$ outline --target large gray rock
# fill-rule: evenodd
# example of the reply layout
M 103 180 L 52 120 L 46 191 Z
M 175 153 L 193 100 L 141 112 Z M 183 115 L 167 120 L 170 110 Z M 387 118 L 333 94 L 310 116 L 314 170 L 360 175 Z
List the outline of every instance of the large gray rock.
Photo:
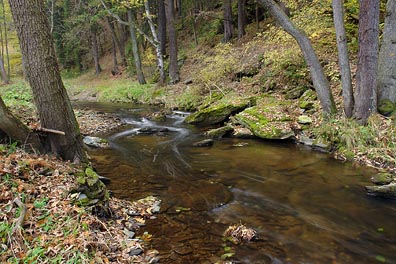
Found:
M 108 148 L 109 146 L 109 144 L 107 140 L 102 138 L 89 136 L 87 136 L 83 138 L 83 140 L 84 144 L 88 145 L 88 146 L 96 148 Z

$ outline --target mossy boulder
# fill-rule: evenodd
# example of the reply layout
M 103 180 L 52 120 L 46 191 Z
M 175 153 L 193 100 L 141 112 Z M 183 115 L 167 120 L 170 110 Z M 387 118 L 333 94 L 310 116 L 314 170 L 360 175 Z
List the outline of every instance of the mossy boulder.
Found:
M 312 109 L 314 106 L 314 102 L 312 101 L 316 100 L 317 96 L 315 92 L 313 90 L 309 89 L 302 94 L 299 100 L 299 106 L 301 109 L 308 110 Z
M 310 88 L 303 86 L 299 86 L 295 87 L 286 91 L 285 96 L 286 99 L 296 99 L 301 97 L 304 93 L 304 92 L 308 90 Z
M 102 203 L 108 200 L 109 196 L 108 192 L 104 183 L 100 179 L 99 175 L 90 167 L 86 167 L 85 171 L 81 171 L 77 176 L 77 181 L 79 185 L 77 189 L 71 192 L 76 192 L 80 193 L 76 202 L 78 204 L 84 206 L 93 205 L 97 205 Z
M 238 99 L 234 100 L 223 100 L 215 104 L 205 108 L 188 116 L 185 120 L 186 123 L 191 124 L 202 126 L 207 126 L 221 123 L 225 121 L 231 115 L 239 112 L 243 110 L 252 104 L 252 100 L 248 99 Z
M 280 102 L 274 98 L 266 98 L 256 106 L 248 108 L 234 117 L 236 121 L 246 127 L 256 136 L 265 139 L 286 139 L 294 136 L 294 132 L 291 128 L 291 121 L 293 120 L 289 114 L 285 113 L 285 107 L 287 107 L 289 103 L 286 101 Z
M 385 185 L 391 183 L 393 180 L 393 175 L 390 173 L 384 172 L 380 172 L 382 173 L 377 173 L 377 174 L 371 177 L 371 180 L 374 184 L 379 185 Z
M 300 124 L 311 124 L 313 121 L 310 117 L 305 115 L 301 115 L 300 117 L 299 115 L 297 122 Z
M 393 113 L 395 109 L 395 105 L 388 99 L 383 99 L 385 100 L 380 100 L 379 104 L 378 105 L 378 112 L 383 115 L 385 116 L 389 116 Z
M 391 198 L 395 199 L 396 197 L 396 183 L 390 183 L 392 184 L 377 186 L 366 186 L 367 194 L 373 196 L 381 197 L 386 198 Z

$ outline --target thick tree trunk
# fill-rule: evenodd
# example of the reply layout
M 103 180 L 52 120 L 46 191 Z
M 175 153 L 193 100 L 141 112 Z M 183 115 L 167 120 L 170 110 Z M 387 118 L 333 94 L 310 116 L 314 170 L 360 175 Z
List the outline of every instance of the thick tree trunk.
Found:
M 223 0 L 223 14 L 224 34 L 224 41 L 225 43 L 230 41 L 232 39 L 233 35 L 232 13 L 231 2 L 231 0 Z
M 321 104 L 324 113 L 328 114 L 336 112 L 336 107 L 330 90 L 328 81 L 324 75 L 323 70 L 310 41 L 306 35 L 301 31 L 297 29 L 287 16 L 277 4 L 272 0 L 258 0 L 265 7 L 266 7 L 282 28 L 294 38 L 295 38 L 300 47 L 303 54 L 306 62 L 310 70 L 313 83 L 315 89 Z
M 94 62 L 95 70 L 95 75 L 99 75 L 102 70 L 99 61 L 99 50 L 97 38 L 96 33 L 94 33 L 91 29 L 90 34 L 92 54 Z
M 174 84 L 180 81 L 178 62 L 178 54 L 177 37 L 175 28 L 174 23 L 174 9 L 173 0 L 167 0 L 166 13 L 167 19 L 167 25 L 169 36 L 169 70 L 170 84 Z
M 360 0 L 359 23 L 359 30 L 358 39 L 359 45 L 358 60 L 356 78 L 356 89 L 354 113 L 354 117 L 359 123 L 364 124 L 366 123 L 368 118 L 374 110 L 376 112 L 376 105 L 377 97 L 376 99 L 377 75 L 379 41 L 378 39 L 379 35 L 379 8 L 380 4 L 379 0 Z
M 115 28 L 112 20 L 107 15 L 106 20 L 107 24 L 109 28 L 112 38 L 112 40 L 119 51 L 119 53 L 121 58 L 121 62 L 124 67 L 127 63 L 126 57 L 125 54 L 125 48 L 117 36 Z
M 246 33 L 245 31 L 246 23 L 246 13 L 245 9 L 246 5 L 246 0 L 238 0 L 238 38 L 242 38 Z
M 166 55 L 166 40 L 167 36 L 166 35 L 166 15 L 165 4 L 165 0 L 159 0 L 158 3 L 158 37 L 161 53 L 164 55 Z
M 384 25 L 383 38 L 382 43 L 379 55 L 378 68 L 378 83 L 379 101 L 387 99 L 394 103 L 396 102 L 396 29 L 396 0 L 388 0 L 386 8 L 385 27 Z
M 352 84 L 351 74 L 346 36 L 344 24 L 344 17 L 343 0 L 332 0 L 333 11 L 333 15 L 336 33 L 337 41 L 339 64 L 342 85 L 342 89 L 344 105 L 344 110 L 345 114 L 348 118 L 352 117 L 354 104 L 354 98 Z
M 132 9 L 128 9 L 128 16 L 130 35 L 132 47 L 132 51 L 135 63 L 137 78 L 140 84 L 146 84 L 146 82 L 142 69 L 141 61 L 139 52 L 138 47 L 136 32 L 134 24 L 134 15 Z
M 34 99 L 42 127 L 61 131 L 65 132 L 65 136 L 48 133 L 45 144 L 49 151 L 56 153 L 66 160 L 83 161 L 87 160 L 83 148 L 82 138 L 78 126 L 72 107 L 61 78 L 53 44 L 53 40 L 50 33 L 48 20 L 45 11 L 44 1 L 40 0 L 9 0 L 11 10 L 18 35 L 24 63 L 25 73 L 33 92 Z
M 42 147 L 39 137 L 34 133 L 17 118 L 9 112 L 4 103 L 0 96 L 0 130 L 6 133 L 11 139 L 15 140 L 24 145 L 30 145 L 33 149 L 41 151 Z

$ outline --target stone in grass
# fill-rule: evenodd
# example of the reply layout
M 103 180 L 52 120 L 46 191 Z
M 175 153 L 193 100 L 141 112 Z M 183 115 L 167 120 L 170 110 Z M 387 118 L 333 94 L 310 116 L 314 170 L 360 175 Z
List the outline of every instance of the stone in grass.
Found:
M 385 185 L 390 184 L 393 180 L 393 175 L 391 173 L 383 172 L 381 173 L 379 173 L 371 177 L 371 180 L 374 184 L 379 185 Z
M 139 247 L 135 247 L 133 248 L 129 251 L 129 255 L 132 256 L 137 256 L 143 253 L 143 250 Z
M 311 118 L 310 117 L 305 115 L 301 115 L 300 117 L 299 115 L 297 122 L 300 124 L 311 124 L 313 122 Z

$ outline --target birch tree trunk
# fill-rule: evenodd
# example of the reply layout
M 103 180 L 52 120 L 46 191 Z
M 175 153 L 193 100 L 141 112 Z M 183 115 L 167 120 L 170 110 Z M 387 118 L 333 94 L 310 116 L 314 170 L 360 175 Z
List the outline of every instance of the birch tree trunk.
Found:
M 295 26 L 279 6 L 272 0 L 258 0 L 260 4 L 267 8 L 271 14 L 282 28 L 294 38 L 297 42 L 302 52 L 306 62 L 309 67 L 313 84 L 317 94 L 323 110 L 325 114 L 328 114 L 336 112 L 336 108 L 333 97 L 330 90 L 329 83 L 324 74 L 322 67 L 309 39 L 302 31 L 298 30 Z
M 344 15 L 343 0 L 332 0 L 333 13 L 333 17 L 334 21 L 337 40 L 338 56 L 339 60 L 339 64 L 342 86 L 342 90 L 344 106 L 344 110 L 345 114 L 348 118 L 352 117 L 354 104 L 354 98 L 352 84 L 351 73 L 349 61 L 349 57 L 344 22 Z
M 49 151 L 54 153 L 67 160 L 86 162 L 86 156 L 83 147 L 82 139 L 76 119 L 63 83 L 60 74 L 48 21 L 45 11 L 44 1 L 40 0 L 9 0 L 10 6 L 19 40 L 21 50 L 23 58 L 25 74 L 31 86 L 35 103 L 42 127 L 59 131 L 63 131 L 66 135 L 61 135 L 49 133 L 45 140 L 45 146 Z

